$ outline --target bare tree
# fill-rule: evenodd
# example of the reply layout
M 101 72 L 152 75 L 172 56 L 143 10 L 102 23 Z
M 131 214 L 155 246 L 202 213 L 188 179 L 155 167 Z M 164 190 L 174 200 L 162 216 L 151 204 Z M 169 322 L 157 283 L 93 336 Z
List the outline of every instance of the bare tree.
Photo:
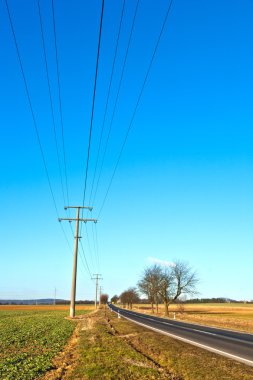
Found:
M 152 313 L 154 313 L 154 304 L 156 304 L 157 312 L 158 310 L 159 296 L 159 292 L 160 284 L 162 273 L 162 268 L 157 265 L 152 266 L 154 267 L 146 268 L 144 271 L 143 275 L 141 279 L 138 283 L 137 286 L 140 292 L 146 296 L 151 304 Z
M 186 294 L 192 295 L 197 293 L 196 286 L 198 282 L 198 278 L 196 272 L 193 271 L 189 264 L 181 261 L 176 261 L 173 266 L 170 267 L 163 270 L 163 277 L 161 283 L 161 289 L 160 294 L 163 299 L 164 304 L 165 308 L 165 315 L 168 316 L 168 309 L 169 305 L 178 299 L 181 295 Z
M 171 269 L 172 268 L 161 268 L 161 273 L 159 290 L 159 294 L 164 304 L 165 310 L 165 315 L 168 316 L 168 308 L 170 301 L 172 297 L 173 279 L 173 275 Z
M 120 298 L 116 295 L 115 295 L 111 298 L 111 302 L 113 303 L 117 303 L 119 299 Z
M 106 305 L 108 301 L 109 297 L 108 294 L 101 294 L 100 299 L 100 303 Z
M 186 294 L 192 295 L 197 293 L 196 288 L 198 281 L 197 275 L 187 263 L 178 261 L 169 267 L 164 267 L 159 265 L 155 265 L 145 270 L 142 278 L 138 283 L 138 287 L 141 293 L 147 295 L 150 301 L 153 313 L 153 306 L 155 301 L 158 306 L 159 297 L 164 304 L 165 310 L 165 315 L 168 316 L 168 311 L 169 305 L 177 300 L 181 295 Z
M 173 300 L 177 300 L 179 296 L 184 295 L 194 295 L 198 293 L 196 289 L 196 287 L 199 281 L 198 277 L 195 271 L 193 271 L 189 264 L 181 261 L 177 261 L 172 269 L 173 271 L 175 286 L 175 294 Z
M 136 288 L 132 287 L 123 292 L 120 296 L 120 299 L 121 303 L 125 306 L 126 304 L 128 308 L 132 309 L 133 302 L 134 303 L 135 303 L 139 301 L 139 296 L 137 291 Z
M 120 298 L 120 302 L 122 303 L 123 307 L 124 308 L 128 303 L 128 298 L 127 291 L 125 291 L 121 293 Z

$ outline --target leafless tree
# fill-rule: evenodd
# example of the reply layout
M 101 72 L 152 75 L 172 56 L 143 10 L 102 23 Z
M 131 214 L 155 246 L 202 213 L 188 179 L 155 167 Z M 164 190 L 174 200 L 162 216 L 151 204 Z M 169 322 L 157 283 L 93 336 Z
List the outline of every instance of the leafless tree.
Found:
M 120 298 L 120 302 L 122 303 L 123 307 L 123 308 L 128 304 L 128 300 L 127 291 L 125 291 L 121 293 Z
M 169 267 L 164 267 L 159 265 L 155 265 L 145 270 L 142 279 L 138 282 L 138 287 L 142 294 L 147 295 L 150 300 L 153 309 L 153 304 L 155 299 L 159 300 L 159 296 L 164 304 L 165 310 L 165 315 L 168 316 L 168 311 L 169 305 L 177 300 L 181 295 L 186 294 L 191 295 L 196 294 L 196 286 L 198 282 L 197 275 L 187 263 L 181 261 L 177 261 Z
M 100 299 L 100 303 L 106 305 L 108 301 L 109 297 L 108 294 L 101 294 Z
M 120 299 L 121 303 L 125 306 L 126 304 L 128 308 L 132 309 L 133 302 L 134 303 L 135 303 L 139 301 L 139 296 L 137 291 L 136 288 L 132 287 L 123 292 L 120 296 Z
M 115 295 L 111 298 L 111 302 L 113 303 L 117 303 L 119 299 L 120 298 L 116 295 Z
M 196 272 L 193 271 L 189 264 L 181 261 L 176 261 L 174 265 L 164 270 L 163 281 L 162 280 L 163 288 L 161 294 L 164 302 L 165 308 L 165 315 L 168 315 L 168 309 L 169 305 L 179 298 L 182 295 L 192 295 L 197 293 L 196 286 L 198 282 L 198 278 Z
M 162 268 L 157 265 L 152 266 L 154 267 L 146 268 L 144 271 L 143 275 L 141 279 L 138 283 L 137 286 L 141 294 L 145 295 L 148 299 L 151 304 L 152 312 L 153 314 L 154 312 L 154 304 L 156 304 L 156 308 L 158 312 L 158 306 L 160 295 L 159 296 L 159 291 L 162 273 Z

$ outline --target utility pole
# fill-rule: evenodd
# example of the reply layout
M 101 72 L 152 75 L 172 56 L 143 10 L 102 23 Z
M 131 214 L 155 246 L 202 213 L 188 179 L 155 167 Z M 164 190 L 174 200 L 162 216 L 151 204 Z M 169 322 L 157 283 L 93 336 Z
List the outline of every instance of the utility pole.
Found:
M 56 287 L 54 290 L 54 305 L 56 305 Z
M 99 294 L 99 306 L 101 306 L 101 300 L 102 290 L 102 286 L 100 286 L 99 289 L 100 289 Z
M 76 288 L 76 283 L 77 267 L 78 247 L 78 243 L 81 236 L 79 236 L 79 222 L 92 222 L 96 223 L 98 221 L 95 219 L 80 218 L 80 209 L 88 209 L 90 212 L 92 209 L 92 207 L 78 206 L 67 206 L 63 208 L 66 210 L 70 208 L 75 208 L 76 210 L 76 218 L 61 218 L 57 219 L 61 222 L 62 220 L 66 220 L 70 222 L 75 221 L 76 221 L 76 227 L 74 239 L 75 239 L 74 248 L 74 259 L 73 263 L 72 284 L 71 296 L 70 311 L 70 317 L 73 318 L 75 317 L 75 310 Z
M 99 280 L 102 280 L 101 274 L 93 274 L 93 276 L 96 276 L 91 278 L 96 280 L 96 289 L 95 304 L 95 309 L 97 309 L 97 302 L 98 288 L 98 284 Z

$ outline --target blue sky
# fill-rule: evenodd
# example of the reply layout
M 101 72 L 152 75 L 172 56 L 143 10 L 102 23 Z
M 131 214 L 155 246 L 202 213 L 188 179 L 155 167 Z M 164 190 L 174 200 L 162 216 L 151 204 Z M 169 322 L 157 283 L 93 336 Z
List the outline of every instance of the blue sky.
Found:
M 252 146 L 253 56 L 252 1 L 218 0 L 175 0 L 137 112 L 131 132 L 110 191 L 96 227 L 88 226 L 82 230 L 83 243 L 91 273 L 103 273 L 103 290 L 112 295 L 135 285 L 144 268 L 149 264 L 148 257 L 171 261 L 178 259 L 187 261 L 199 273 L 200 281 L 198 289 L 202 297 L 222 296 L 240 299 L 252 299 L 253 233 L 253 159 Z M 56 288 L 58 297 L 69 298 L 72 269 L 72 253 L 73 239 L 66 221 L 63 226 L 71 244 L 69 248 L 58 224 L 33 125 L 4 1 L 0 0 L 0 91 L 1 103 L 0 122 L 1 236 L 0 298 L 52 297 Z M 81 204 L 83 191 L 101 1 L 55 1 L 55 10 L 70 204 Z M 163 20 L 169 1 L 140 0 L 136 21 L 104 166 L 92 216 L 97 216 L 118 156 Z M 60 215 L 65 217 L 60 177 L 58 169 L 39 24 L 37 1 L 8 0 L 9 5 L 49 172 Z M 105 0 L 105 8 L 91 150 L 91 155 L 87 194 L 89 198 L 118 28 L 122 1 Z M 61 147 L 61 134 L 53 33 L 51 1 L 44 0 L 41 6 L 58 139 Z M 105 127 L 108 131 L 136 1 L 126 0 L 126 4 Z M 77 298 L 93 298 L 94 285 L 84 267 L 80 251 L 77 291 Z

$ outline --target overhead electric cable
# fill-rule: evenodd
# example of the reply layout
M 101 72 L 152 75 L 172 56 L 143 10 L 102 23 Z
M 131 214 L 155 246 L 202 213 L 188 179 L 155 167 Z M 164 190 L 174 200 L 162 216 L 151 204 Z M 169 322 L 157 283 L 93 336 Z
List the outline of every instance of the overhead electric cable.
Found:
M 88 263 L 84 250 L 83 246 L 82 241 L 83 240 L 79 239 L 80 245 L 81 245 L 82 253 L 81 259 L 84 267 L 87 272 L 91 278 L 91 273 Z M 71 230 L 72 236 L 74 239 L 75 235 L 74 237 L 74 232 L 72 227 L 72 223 L 69 223 L 70 228 Z M 85 224 L 86 226 L 86 223 Z
M 45 170 L 47 179 L 49 186 L 54 205 L 57 215 L 59 214 L 58 211 L 54 194 L 53 192 L 51 183 L 48 170 L 42 145 L 40 137 L 36 120 L 31 100 L 30 94 L 28 88 L 27 82 L 24 71 L 20 53 L 14 28 L 7 1 L 8 0 L 5 0 L 6 7 L 10 23 L 13 36 L 17 54 L 21 71 L 23 80 L 25 87 L 27 97 L 32 117 L 34 127 L 36 134 L 37 140 L 40 150 Z
M 54 0 L 52 0 L 52 12 L 53 22 L 54 38 L 55 52 L 56 64 L 57 72 L 58 94 L 59 103 L 60 115 L 61 124 L 62 140 L 63 149 L 64 165 L 66 190 L 67 200 L 68 204 L 70 204 L 69 199 L 69 194 L 68 183 L 67 174 L 66 153 L 65 148 L 64 127 L 63 120 L 62 103 L 61 92 L 60 77 L 59 68 L 58 49 L 57 45 L 56 28 L 55 15 Z M 88 271 L 90 275 L 90 270 L 87 261 L 82 244 L 81 242 L 81 246 L 84 260 L 88 270 Z M 70 224 L 71 231 L 73 236 L 74 236 L 72 225 Z
M 125 5 L 125 0 L 123 0 L 123 3 L 121 12 L 121 16 L 119 26 L 116 43 L 113 61 L 108 90 L 105 108 L 102 125 L 99 143 L 96 160 L 93 178 L 91 187 L 91 191 L 89 200 L 89 204 L 90 204 L 93 191 L 95 178 L 96 176 L 98 161 L 100 153 L 102 140 L 104 131 L 105 123 L 107 112 L 109 100 L 111 92 L 112 79 L 113 79 L 115 65 L 118 48 L 119 40 L 121 32 L 121 29 L 124 11 Z
M 86 223 L 85 225 L 86 232 L 87 244 L 90 255 L 92 267 L 93 267 L 93 272 L 95 269 L 95 267 L 92 255 L 91 247 L 90 242 L 88 231 Z
M 79 239 L 79 240 L 81 247 L 82 251 L 82 255 L 81 258 L 84 258 L 85 263 L 88 271 L 88 273 L 91 279 L 92 276 L 87 260 L 84 250 L 83 245 L 81 239 Z
M 7 0 L 5 0 L 6 7 L 9 20 L 12 32 L 18 58 L 20 68 L 24 84 L 27 97 L 30 110 L 32 116 L 33 124 L 36 134 L 37 140 L 42 158 L 43 163 L 50 191 L 54 206 L 57 217 L 58 218 L 59 218 L 59 214 L 54 194 L 51 183 L 44 153 L 40 137 L 36 120 L 34 111 L 31 100 L 26 78 L 24 71 L 20 53 L 14 28 Z M 68 239 L 64 229 L 63 228 L 61 224 L 60 226 L 65 238 L 69 247 L 70 247 Z
M 54 110 L 52 98 L 52 94 L 49 76 L 48 64 L 47 59 L 46 51 L 44 34 L 43 29 L 42 18 L 40 4 L 40 0 L 38 0 L 37 5 L 38 3 L 38 8 L 40 24 L 41 36 L 42 38 L 43 52 L 45 64 L 48 89 L 49 94 L 50 106 L 51 113 L 53 126 L 54 136 L 56 149 L 58 164 L 60 174 L 62 191 L 63 196 L 64 204 L 66 204 L 63 182 L 61 166 L 60 159 L 58 143 L 57 139 L 56 126 L 55 121 Z M 83 246 L 81 245 L 83 256 L 81 256 L 81 259 L 85 269 L 88 273 L 91 278 L 91 273 L 87 262 L 83 248 Z M 72 234 L 74 237 L 74 234 L 71 223 L 70 225 L 69 223 Z M 68 244 L 71 250 L 68 239 L 67 240 Z M 60 226 L 63 228 L 62 225 Z
M 89 167 L 90 152 L 92 136 L 93 123 L 94 113 L 96 94 L 97 83 L 98 71 L 100 55 L 100 51 L 101 39 L 103 23 L 104 5 L 104 0 L 102 0 L 101 13 L 100 18 L 99 33 L 97 51 L 96 65 L 94 82 L 93 95 L 92 102 L 92 106 L 90 122 L 89 136 L 88 143 L 87 158 L 86 162 L 85 177 L 84 187 L 83 198 L 83 206 L 84 206 L 86 194 L 87 184 L 88 173 Z M 82 225 L 81 227 L 81 232 L 82 230 Z M 83 210 L 82 213 L 83 215 Z
M 99 250 L 98 239 L 97 224 L 94 225 L 95 233 L 95 237 L 96 247 L 98 259 L 99 260 L 98 265 L 100 268 L 100 259 Z
M 102 31 L 103 20 L 104 6 L 104 0 L 102 0 L 102 3 L 100 21 L 99 34 L 97 52 L 96 66 L 94 84 L 93 93 L 92 106 L 90 124 L 88 147 L 86 164 L 85 177 L 84 187 L 83 198 L 83 206 L 84 204 L 86 195 L 87 181 L 89 165 L 90 151 L 92 135 L 93 123 L 94 114 L 94 110 L 96 94 L 97 81 L 98 71 L 100 52 L 101 39 Z
M 158 47 L 165 27 L 168 17 L 170 13 L 173 1 L 174 0 L 170 0 L 165 16 L 159 35 L 148 67 L 140 92 L 138 97 L 137 102 L 128 127 L 122 146 L 111 178 L 104 198 L 100 209 L 98 215 L 98 219 L 101 214 L 102 211 L 113 181 L 117 169 L 125 146 L 131 129 L 133 124 L 134 119 L 142 96 L 143 92 L 145 86 L 152 66 Z
M 99 260 L 98 253 L 98 252 L 96 248 L 95 236 L 94 229 L 94 225 L 91 226 L 92 229 L 93 243 L 96 260 L 97 264 L 98 271 L 100 268 Z
M 57 74 L 58 92 L 59 108 L 60 112 L 61 130 L 62 143 L 63 153 L 64 168 L 65 178 L 66 192 L 66 196 L 68 204 L 70 204 L 69 199 L 68 181 L 67 174 L 66 153 L 65 147 L 64 126 L 63 121 L 62 102 L 61 93 L 60 78 L 59 67 L 58 52 L 57 41 L 56 32 L 55 13 L 54 4 L 54 0 L 52 0 L 52 12 L 53 24 L 54 38 L 55 54 L 56 64 Z
M 56 129 L 55 118 L 53 105 L 52 96 L 51 86 L 50 83 L 48 65 L 46 51 L 44 34 L 43 29 L 42 18 L 40 6 L 40 0 L 38 0 L 38 8 L 40 24 L 41 36 L 42 38 L 43 52 L 45 64 L 47 81 L 48 91 L 49 93 L 50 107 L 52 119 L 54 136 L 56 150 L 58 165 L 60 175 L 61 185 L 63 197 L 64 205 L 66 204 L 63 182 L 61 165 L 60 158 L 58 143 Z
M 93 243 L 94 251 L 97 263 L 97 268 L 99 272 L 100 270 L 100 263 L 98 251 L 96 244 L 95 235 L 94 228 L 95 228 L 94 224 L 91 225 L 92 231 Z
M 130 46 L 132 38 L 138 8 L 139 4 L 139 0 L 137 0 L 133 19 L 132 23 L 126 51 L 122 68 L 121 73 L 119 84 L 114 105 L 111 119 L 107 136 L 106 141 L 106 142 L 103 154 L 102 161 L 96 186 L 96 187 L 93 199 L 92 204 L 94 204 L 101 176 L 105 158 L 111 133 L 113 123 L 116 109 L 118 103 L 119 95 L 121 88 L 123 78 L 125 70 L 127 60 Z

